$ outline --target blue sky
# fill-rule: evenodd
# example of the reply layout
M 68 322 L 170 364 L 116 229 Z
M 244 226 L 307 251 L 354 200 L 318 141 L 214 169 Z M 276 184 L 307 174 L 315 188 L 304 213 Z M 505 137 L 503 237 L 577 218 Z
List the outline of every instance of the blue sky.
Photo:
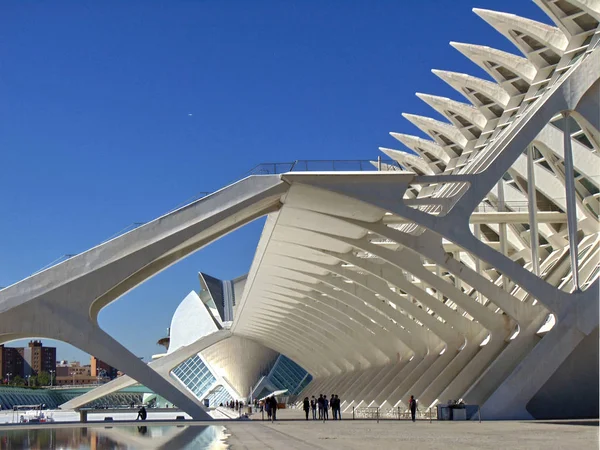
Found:
M 200 192 L 215 190 L 232 182 L 259 163 L 292 161 L 298 159 L 375 159 L 379 146 L 402 148 L 387 132 L 421 133 L 400 116 L 402 112 L 437 116 L 413 94 L 418 91 L 464 100 L 429 71 L 436 68 L 487 76 L 447 43 L 451 41 L 477 43 L 515 52 L 506 39 L 470 11 L 473 6 L 509 12 L 548 22 L 531 0 L 327 1 L 85 1 L 29 2 L 6 0 L 0 6 L 0 286 L 7 286 L 29 275 L 64 254 L 80 253 L 132 223 L 149 221 Z M 178 303 L 192 289 L 198 290 L 198 270 L 224 279 L 238 276 L 248 271 L 263 222 L 258 221 L 196 253 L 110 305 L 100 315 L 100 325 L 140 357 L 160 352 L 155 340 L 163 336 Z M 84 353 L 58 342 L 60 359 L 85 359 Z

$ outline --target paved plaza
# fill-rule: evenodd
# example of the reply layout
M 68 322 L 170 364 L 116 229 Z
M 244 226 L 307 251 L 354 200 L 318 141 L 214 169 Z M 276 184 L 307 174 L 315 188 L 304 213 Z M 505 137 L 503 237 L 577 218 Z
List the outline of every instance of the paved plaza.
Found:
M 419 421 L 415 422 L 387 420 L 378 422 L 372 420 L 310 421 L 295 419 L 298 411 L 284 411 L 283 419 L 274 423 L 257 420 L 216 420 L 212 422 L 186 421 L 185 425 L 199 426 L 208 425 L 223 426 L 228 437 L 225 442 L 231 450 L 255 450 L 278 449 L 294 450 L 337 449 L 351 450 L 398 449 L 458 449 L 462 450 L 499 449 L 523 450 L 544 449 L 575 449 L 579 450 L 598 449 L 598 420 L 553 422 L 530 421 L 438 422 Z M 68 423 L 23 426 L 6 424 L 0 427 L 0 434 L 23 428 L 47 429 L 59 427 L 63 429 L 77 428 L 84 424 Z M 150 420 L 144 423 L 149 427 L 182 426 L 182 422 Z M 105 430 L 107 423 L 92 422 L 84 425 L 91 429 Z M 141 422 L 113 422 L 109 428 L 128 427 Z M 174 450 L 180 447 L 173 440 L 170 447 Z
M 583 425 L 535 422 L 502 421 L 486 422 L 420 422 L 414 423 L 406 421 L 356 421 L 348 420 L 339 422 L 330 421 L 326 423 L 320 422 L 287 421 L 256 423 L 242 422 L 226 426 L 231 435 L 228 441 L 233 450 L 276 449 L 295 449 L 299 450 L 318 449 L 414 449 L 424 450 L 435 449 L 510 449 L 515 450 L 530 449 L 598 449 L 598 421 Z
M 580 449 L 598 449 L 599 433 L 598 420 L 580 421 L 502 421 L 464 422 L 418 421 L 414 423 L 407 421 L 383 420 L 378 423 L 374 420 L 308 421 L 302 419 L 302 412 L 297 410 L 280 410 L 278 415 L 282 419 L 276 422 L 260 421 L 260 416 L 256 414 L 252 422 L 240 422 L 225 424 L 231 435 L 228 442 L 233 450 L 276 449 L 397 449 L 406 448 L 423 450 L 436 449 Z

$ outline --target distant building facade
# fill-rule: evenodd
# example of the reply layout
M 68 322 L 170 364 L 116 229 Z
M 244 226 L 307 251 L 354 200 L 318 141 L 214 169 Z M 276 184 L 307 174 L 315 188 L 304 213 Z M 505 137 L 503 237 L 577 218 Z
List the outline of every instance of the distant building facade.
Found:
M 56 347 L 51 347 L 43 346 L 42 342 L 37 340 L 33 340 L 29 342 L 28 347 L 6 347 L 0 344 L 0 362 L 1 378 L 5 383 L 16 376 L 24 377 L 29 376 L 34 376 L 42 372 L 50 373 L 56 370 Z
M 56 380 L 55 384 L 59 386 L 68 385 L 85 385 L 96 384 L 100 381 L 91 369 L 91 365 L 86 365 L 82 366 L 79 361 L 68 362 L 64 361 L 56 367 Z
M 90 364 L 90 375 L 103 378 L 107 378 L 111 380 L 118 376 L 118 371 L 117 369 L 91 355 Z
M 41 341 L 37 340 L 29 341 L 28 347 L 23 348 L 22 352 L 24 363 L 24 375 L 35 376 L 41 372 L 45 372 L 49 373 L 56 370 L 56 347 L 44 347 Z
M 15 376 L 24 377 L 24 367 L 23 369 L 24 361 L 20 352 L 19 354 L 18 348 L 6 347 L 4 345 L 0 345 L 0 364 L 1 376 L 4 383 L 8 382 Z

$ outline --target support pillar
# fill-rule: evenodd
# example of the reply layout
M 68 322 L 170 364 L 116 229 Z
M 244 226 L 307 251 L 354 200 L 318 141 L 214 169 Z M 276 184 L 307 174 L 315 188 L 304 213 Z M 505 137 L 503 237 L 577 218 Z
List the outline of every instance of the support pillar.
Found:
M 507 257 L 507 224 L 501 222 L 499 225 L 499 230 L 500 250 L 503 255 Z M 505 212 L 506 208 L 505 207 L 504 180 L 500 179 L 498 183 L 498 208 L 497 208 L 499 212 Z M 508 279 L 505 273 L 502 273 L 503 287 L 504 291 L 508 291 Z
M 539 251 L 539 239 L 538 234 L 537 209 L 534 164 L 534 146 L 530 144 L 527 151 L 527 178 L 528 200 L 528 207 L 530 231 L 530 241 L 532 264 L 532 268 L 533 272 L 536 276 L 540 276 Z
M 481 259 L 479 259 L 474 253 L 473 256 L 475 259 L 475 270 L 478 275 L 482 275 L 481 266 Z M 481 225 L 477 223 L 473 224 L 474 230 L 474 235 L 476 239 L 481 240 Z M 480 303 L 484 303 L 480 292 L 477 289 L 477 299 Z M 479 212 L 479 205 L 477 208 L 477 212 Z
M 569 120 L 570 116 L 570 112 L 566 111 L 562 113 L 563 118 L 564 155 L 566 197 L 568 234 L 571 260 L 571 263 L 574 291 L 580 291 L 578 264 L 577 221 L 576 208 L 576 195 L 574 173 L 573 159 L 571 137 Z

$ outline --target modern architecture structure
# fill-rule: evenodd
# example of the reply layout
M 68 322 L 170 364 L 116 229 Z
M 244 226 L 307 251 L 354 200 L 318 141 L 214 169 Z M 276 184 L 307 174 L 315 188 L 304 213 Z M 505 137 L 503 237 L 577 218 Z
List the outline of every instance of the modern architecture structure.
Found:
M 302 392 L 312 379 L 312 376 L 304 369 L 296 363 L 284 355 L 279 355 L 274 365 L 267 375 L 261 377 L 249 396 L 253 399 L 262 399 L 274 393 L 280 393 L 284 396 L 293 398 Z
M 516 54 L 479 45 L 456 43 L 450 44 L 486 72 L 490 80 L 443 70 L 433 71 L 467 100 L 463 102 L 427 94 L 417 95 L 435 110 L 438 119 L 408 114 L 404 117 L 428 137 L 392 132 L 403 149 L 382 149 L 394 162 L 373 161 L 373 171 L 305 172 L 302 164 L 292 164 L 285 173 L 251 176 L 0 291 L 0 327 L 4 341 L 34 334 L 68 341 L 129 374 L 99 388 L 93 397 L 138 381 L 198 418 L 207 418 L 193 390 L 214 382 L 208 375 L 190 379 L 178 365 L 206 354 L 204 363 L 221 358 L 222 381 L 243 397 L 270 359 L 281 353 L 314 377 L 301 395 L 336 392 L 343 400 L 342 409 L 358 405 L 401 406 L 414 394 L 423 408 L 453 399 L 480 405 L 485 419 L 598 416 L 598 339 L 600 167 L 600 2 L 596 0 L 535 0 L 553 25 L 479 8 L 474 11 L 515 45 Z M 173 319 L 168 354 L 146 366 L 96 325 L 99 310 L 150 277 L 228 233 L 265 214 L 267 220 L 243 289 L 221 285 L 214 315 L 197 294 L 190 292 Z M 214 280 L 202 277 L 210 292 Z

